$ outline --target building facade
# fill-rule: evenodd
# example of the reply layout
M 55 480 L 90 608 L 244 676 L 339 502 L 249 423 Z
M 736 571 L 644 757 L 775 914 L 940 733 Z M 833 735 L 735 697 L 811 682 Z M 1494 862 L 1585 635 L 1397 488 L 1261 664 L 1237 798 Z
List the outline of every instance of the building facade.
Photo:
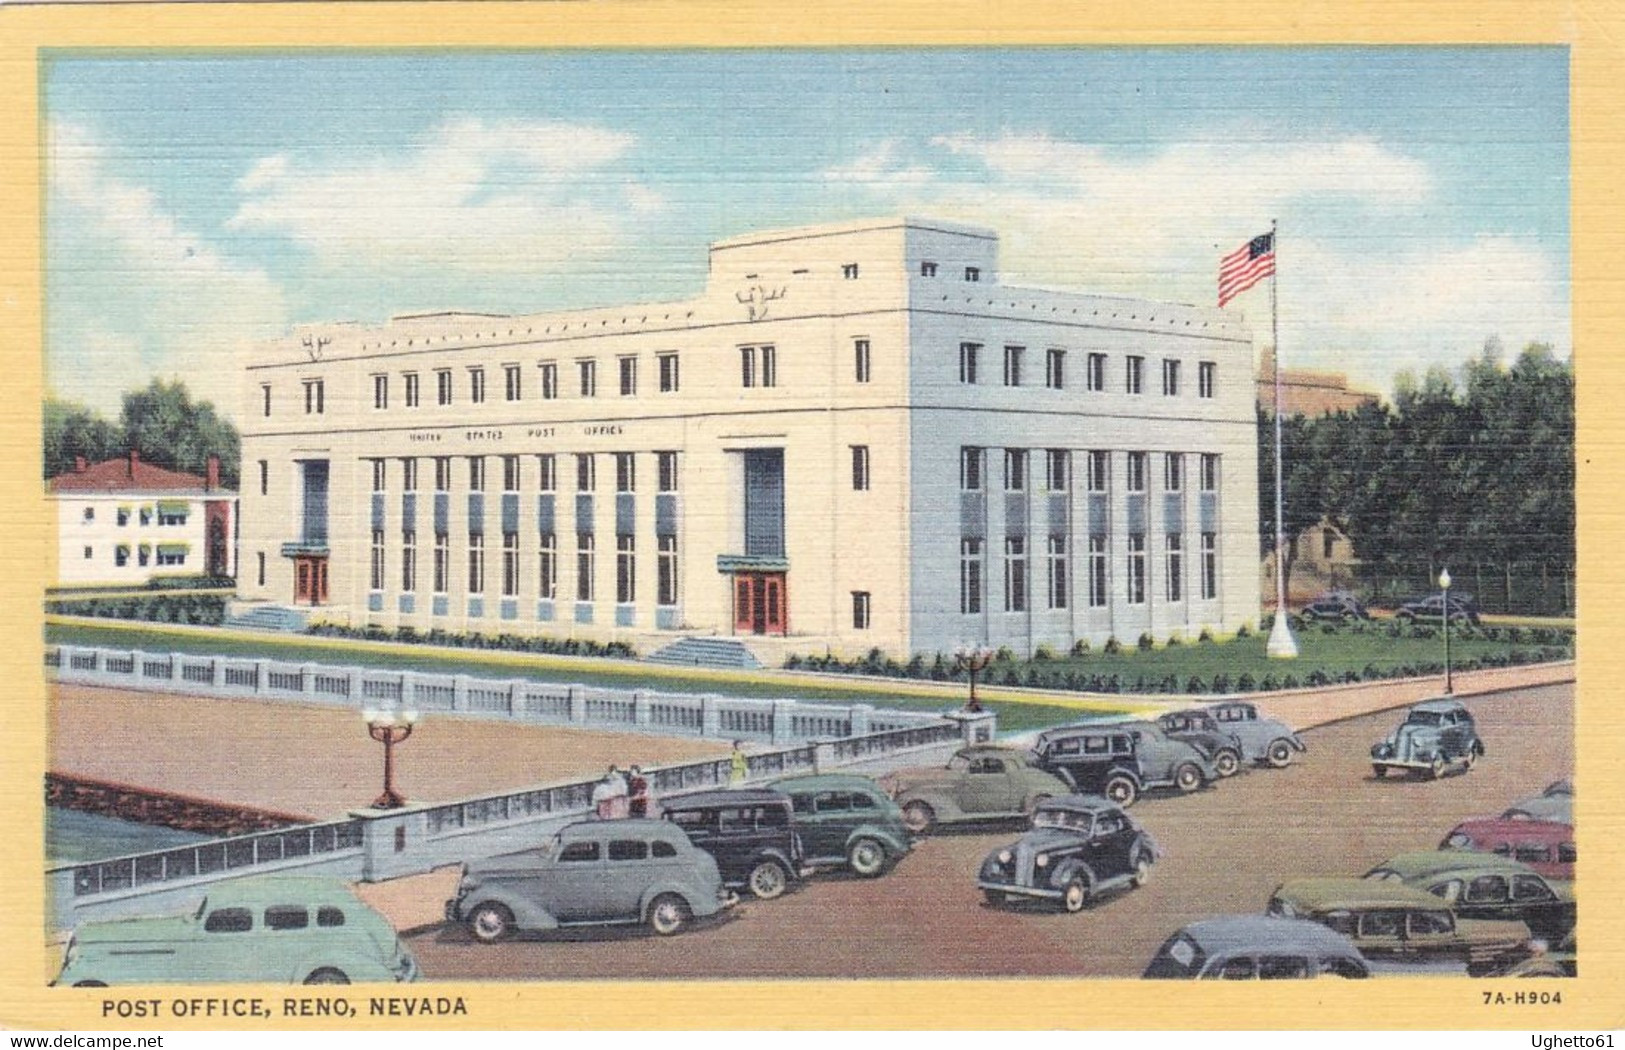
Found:
M 236 494 L 220 487 L 218 459 L 211 456 L 206 477 L 144 464 L 133 450 L 126 457 L 89 464 L 80 456 L 75 470 L 49 479 L 46 492 L 56 508 L 58 540 L 57 583 L 65 586 L 106 585 L 142 585 L 157 576 L 205 574 L 226 577 L 235 575 L 235 540 Z
M 969 641 L 1017 649 L 1236 628 L 1258 617 L 1256 451 L 1251 337 L 1230 316 L 1211 309 L 1008 287 L 998 280 L 995 233 L 938 221 L 895 219 L 753 234 L 713 244 L 705 291 L 688 301 L 528 316 L 445 314 L 400 317 L 383 326 L 315 325 L 264 347 L 247 368 L 243 407 L 243 596 L 326 607 L 322 615 L 351 623 L 636 640 L 643 646 L 689 631 L 782 640 L 790 650 L 934 652 Z

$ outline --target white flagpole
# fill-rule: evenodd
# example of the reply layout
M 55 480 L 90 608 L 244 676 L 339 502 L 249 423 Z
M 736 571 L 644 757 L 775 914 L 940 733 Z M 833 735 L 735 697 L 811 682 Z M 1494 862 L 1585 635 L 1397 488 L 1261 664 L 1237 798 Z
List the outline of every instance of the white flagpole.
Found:
M 1298 657 L 1298 649 L 1288 624 L 1287 584 L 1285 570 L 1285 541 L 1283 505 L 1282 421 L 1283 403 L 1281 377 L 1281 353 L 1278 334 L 1277 285 L 1280 264 L 1277 222 L 1272 220 L 1271 248 L 1275 262 L 1271 277 L 1272 335 L 1274 369 L 1275 479 L 1276 567 L 1277 595 L 1276 612 L 1266 648 L 1267 657 L 1289 659 Z

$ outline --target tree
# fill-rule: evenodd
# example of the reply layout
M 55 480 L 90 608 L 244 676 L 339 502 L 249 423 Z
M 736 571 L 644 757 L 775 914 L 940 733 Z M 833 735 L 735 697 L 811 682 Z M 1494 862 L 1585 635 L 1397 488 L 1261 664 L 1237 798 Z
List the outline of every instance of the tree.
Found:
M 240 440 L 235 427 L 217 414 L 211 402 L 192 402 L 184 382 L 155 379 L 144 389 L 124 394 L 121 425 L 127 447 L 138 452 L 143 459 L 168 468 L 198 474 L 206 472 L 208 455 L 213 454 L 220 458 L 222 485 L 233 488 L 237 486 L 240 454 Z
M 43 475 L 49 478 L 74 470 L 76 457 L 83 457 L 91 463 L 118 456 L 122 449 L 122 436 L 118 427 L 87 407 L 77 403 L 48 397 L 43 405 Z

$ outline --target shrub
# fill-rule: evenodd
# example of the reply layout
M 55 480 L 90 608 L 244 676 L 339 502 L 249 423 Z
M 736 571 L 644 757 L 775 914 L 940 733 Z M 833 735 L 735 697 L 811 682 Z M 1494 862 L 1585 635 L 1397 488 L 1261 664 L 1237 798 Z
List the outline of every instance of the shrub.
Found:
M 1056 655 L 1052 647 L 1047 644 L 1041 644 L 1035 650 L 1033 656 L 1033 661 L 1047 662 L 1055 659 Z
M 1365 680 L 1369 680 L 1373 681 L 1382 679 L 1387 677 L 1387 672 L 1380 668 L 1375 663 L 1368 663 L 1361 672 L 1361 677 Z
M 1087 639 L 1080 638 L 1076 640 L 1071 649 L 1072 656 L 1084 656 L 1090 652 L 1090 646 Z
M 1154 640 L 1152 636 L 1149 632 L 1143 632 L 1139 638 L 1137 644 L 1137 648 L 1143 652 L 1152 650 L 1154 646 Z
M 1230 692 L 1231 688 L 1231 681 L 1228 675 L 1222 672 L 1215 675 L 1211 686 L 1212 692 L 1221 694 Z
M 1252 631 L 1246 623 L 1243 623 L 1237 630 L 1235 637 L 1238 639 L 1244 639 L 1252 636 Z
M 1331 635 L 1336 633 L 1338 629 L 1338 625 L 1333 622 L 1327 622 L 1321 625 L 1321 632 L 1325 635 Z
M 1106 678 L 1102 683 L 1102 691 L 1115 694 L 1122 692 L 1122 681 L 1120 675 L 1113 673 Z
M 1213 643 L 1214 639 L 1212 632 L 1208 627 L 1204 626 L 1200 632 L 1197 640 L 1199 644 Z
M 995 662 L 1005 663 L 1014 660 L 1014 655 L 1013 650 L 1007 646 L 1001 646 L 995 654 L 994 658 Z
M 1109 655 L 1121 653 L 1121 644 L 1115 636 L 1110 636 L 1103 647 L 1103 652 Z
M 1026 686 L 1035 688 L 1040 687 L 1043 682 L 1036 667 L 1029 667 L 1026 674 L 1024 682 Z
M 784 661 L 783 668 L 790 670 L 795 670 L 801 667 L 802 663 L 801 657 L 795 654 L 790 654 Z
M 1180 647 L 1182 643 L 1179 633 L 1172 633 L 1165 644 L 1169 648 Z
M 1344 683 L 1356 683 L 1362 680 L 1361 672 L 1350 668 L 1342 673 L 1339 680 Z
M 1272 672 L 1271 674 L 1266 674 L 1259 684 L 1259 689 L 1263 691 L 1274 691 L 1280 689 L 1281 685 Z
M 1258 688 L 1257 683 L 1254 677 L 1251 673 L 1244 672 L 1237 678 L 1235 687 L 1237 692 L 1245 693 L 1254 691 Z
M 1179 691 L 1179 682 L 1176 675 L 1169 673 L 1164 676 L 1157 684 L 1157 691 L 1164 693 L 1173 693 Z
M 1207 691 L 1207 685 L 1201 677 L 1192 675 L 1186 682 L 1185 689 L 1186 693 L 1202 693 Z
M 1001 679 L 1002 684 L 1009 686 L 1020 686 L 1020 678 L 1017 672 L 1012 668 L 1005 670 Z
M 1263 633 L 1269 633 L 1273 628 L 1275 613 L 1269 613 L 1261 617 L 1259 624 L 1259 630 Z
M 1316 669 L 1308 675 L 1306 681 L 1309 686 L 1314 687 L 1323 686 L 1329 684 L 1331 680 L 1329 676 L 1322 670 Z

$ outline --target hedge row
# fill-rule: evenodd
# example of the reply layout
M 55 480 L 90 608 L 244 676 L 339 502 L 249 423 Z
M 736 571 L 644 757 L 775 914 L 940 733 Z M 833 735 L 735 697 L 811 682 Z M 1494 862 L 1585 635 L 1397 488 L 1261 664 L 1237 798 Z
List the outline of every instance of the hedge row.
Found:
M 149 596 L 45 601 L 46 613 L 164 623 L 219 625 L 224 619 L 226 598 L 218 595 L 172 594 L 165 593 Z
M 445 631 L 437 628 L 421 632 L 409 626 L 402 626 L 392 630 L 376 626 L 354 627 L 332 624 L 316 624 L 308 627 L 306 633 L 319 636 L 442 646 L 457 648 L 616 658 L 635 658 L 637 654 L 630 646 L 622 642 L 600 643 L 596 641 L 523 636 L 505 633 L 493 636 L 477 632 L 465 634 Z
M 1478 625 L 1461 624 L 1451 626 L 1451 638 L 1463 641 L 1481 640 L 1516 645 L 1531 644 L 1539 646 L 1572 645 L 1576 632 L 1573 628 Z M 1397 620 L 1355 621 L 1344 623 L 1308 620 L 1293 613 L 1287 620 L 1294 633 L 1318 628 L 1323 634 L 1347 633 L 1361 635 L 1367 634 L 1392 638 L 1433 639 L 1442 638 L 1443 626 L 1405 623 Z M 1265 615 L 1259 631 L 1267 633 L 1273 625 L 1273 615 Z

